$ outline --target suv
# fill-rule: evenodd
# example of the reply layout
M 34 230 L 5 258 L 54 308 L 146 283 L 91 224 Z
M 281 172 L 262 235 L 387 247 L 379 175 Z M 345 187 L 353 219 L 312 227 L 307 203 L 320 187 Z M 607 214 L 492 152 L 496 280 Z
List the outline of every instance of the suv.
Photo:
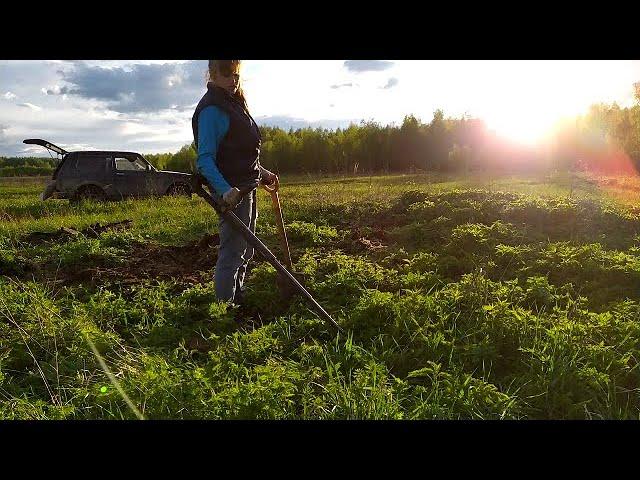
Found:
M 44 200 L 51 197 L 68 199 L 73 202 L 83 199 L 108 200 L 118 200 L 128 197 L 145 197 L 157 195 L 179 195 L 192 196 L 192 174 L 158 170 L 141 155 L 133 152 L 111 151 L 87 151 L 69 152 L 49 142 L 39 139 L 25 139 L 23 143 L 40 145 L 57 154 L 60 161 L 40 198 Z

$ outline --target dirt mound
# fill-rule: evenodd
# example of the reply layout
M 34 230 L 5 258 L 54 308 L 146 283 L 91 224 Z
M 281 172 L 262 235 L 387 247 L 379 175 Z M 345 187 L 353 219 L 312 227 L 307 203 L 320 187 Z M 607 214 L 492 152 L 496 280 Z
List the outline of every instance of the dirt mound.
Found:
M 109 230 L 122 230 L 130 227 L 133 220 L 123 220 L 125 221 L 116 222 L 103 225 L 99 223 L 94 224 L 80 231 L 69 227 L 62 227 L 58 230 L 53 232 L 33 232 L 21 238 L 21 241 L 33 245 L 38 245 L 46 243 L 54 242 L 58 243 L 68 241 L 81 235 L 83 235 L 88 238 L 97 238 L 102 233 Z
M 387 248 L 387 246 L 381 242 L 386 239 L 384 229 L 380 227 L 372 228 L 366 228 L 352 225 L 349 229 L 349 234 L 342 241 L 338 243 L 338 247 L 350 253 L 375 252 Z
M 132 284 L 151 279 L 164 280 L 173 280 L 186 285 L 210 281 L 213 277 L 213 271 L 217 258 L 217 246 L 219 242 L 218 233 L 202 237 L 199 241 L 181 246 L 165 246 L 147 243 L 134 243 L 123 264 L 115 266 L 103 266 L 85 267 L 81 265 L 75 265 L 61 269 L 44 271 L 40 272 L 46 281 L 61 285 L 84 284 L 91 286 L 110 284 Z

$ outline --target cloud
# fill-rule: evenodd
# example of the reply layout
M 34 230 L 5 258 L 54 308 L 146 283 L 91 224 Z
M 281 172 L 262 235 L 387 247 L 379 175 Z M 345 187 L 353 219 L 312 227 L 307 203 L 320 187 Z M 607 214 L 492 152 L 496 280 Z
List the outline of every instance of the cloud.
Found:
M 105 102 L 110 110 L 123 113 L 143 112 L 155 112 L 171 108 L 183 109 L 198 102 L 202 94 L 205 86 L 206 61 L 193 61 L 185 63 L 139 64 L 106 68 L 89 65 L 85 62 L 77 64 L 68 70 L 61 70 L 62 79 L 70 86 L 42 90 L 49 94 L 66 94 Z
M 378 88 L 385 89 L 389 89 L 395 87 L 399 82 L 397 78 L 393 77 L 392 77 L 388 79 L 387 84 Z
M 344 67 L 348 70 L 353 72 L 360 73 L 370 71 L 381 71 L 386 70 L 392 67 L 394 63 L 389 61 L 373 60 L 348 60 L 344 62 Z
M 42 109 L 42 107 L 35 105 L 31 103 L 25 102 L 27 103 L 23 103 L 17 104 L 19 106 L 26 107 L 31 109 L 35 111 L 41 111 Z
M 5 145 L 7 141 L 7 138 L 5 132 L 9 127 L 9 125 L 6 125 L 0 124 L 0 145 Z
M 135 61 L 107 62 L 78 61 L 57 63 L 37 61 L 22 62 L 0 61 L 0 126 L 12 125 L 0 132 L 0 156 L 34 155 L 48 157 L 47 151 L 41 147 L 22 144 L 24 138 L 45 138 L 64 148 L 84 148 L 149 152 L 174 152 L 193 140 L 190 119 L 195 107 L 205 90 L 206 61 L 177 63 L 159 62 L 154 65 Z M 109 81 L 112 77 L 116 83 L 113 94 L 101 92 L 99 83 L 97 92 L 90 86 L 90 81 Z M 135 123 L 149 128 L 141 132 L 132 131 Z M 17 97 L 8 101 L 5 96 L 9 91 Z M 155 82 L 155 78 L 166 79 L 166 84 Z M 154 142 L 147 141 L 153 135 Z M 106 63 L 110 68 L 102 68 Z
M 16 95 L 9 91 L 8 91 L 2 96 L 7 100 L 11 100 L 17 98 L 17 95 Z
M 48 89 L 46 88 L 42 88 L 41 91 L 46 95 L 64 95 L 70 93 L 70 89 L 69 88 L 65 86 L 61 87 L 57 85 L 55 85 L 55 86 Z
M 350 87 L 357 86 L 357 85 L 350 82 L 349 83 L 345 83 L 341 84 L 331 85 L 331 87 L 329 88 L 336 89 L 344 87 Z

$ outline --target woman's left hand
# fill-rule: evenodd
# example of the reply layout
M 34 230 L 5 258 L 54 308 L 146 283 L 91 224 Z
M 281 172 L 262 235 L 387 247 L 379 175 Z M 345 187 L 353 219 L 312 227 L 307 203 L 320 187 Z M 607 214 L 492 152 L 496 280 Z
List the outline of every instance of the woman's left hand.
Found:
M 275 183 L 278 179 L 277 175 L 270 171 L 262 167 L 261 176 L 261 183 L 267 185 L 271 185 Z

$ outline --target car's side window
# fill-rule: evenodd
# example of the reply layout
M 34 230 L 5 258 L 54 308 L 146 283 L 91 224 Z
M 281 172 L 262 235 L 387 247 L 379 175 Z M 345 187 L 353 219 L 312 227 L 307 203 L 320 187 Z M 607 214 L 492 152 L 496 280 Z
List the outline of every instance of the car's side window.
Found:
M 89 175 L 94 174 L 103 173 L 105 168 L 105 160 L 103 156 L 91 155 L 78 155 L 75 160 L 74 164 L 76 173 L 82 175 Z
M 137 158 L 129 158 L 121 156 L 116 156 L 115 161 L 116 171 L 147 171 L 147 166 L 141 159 Z

